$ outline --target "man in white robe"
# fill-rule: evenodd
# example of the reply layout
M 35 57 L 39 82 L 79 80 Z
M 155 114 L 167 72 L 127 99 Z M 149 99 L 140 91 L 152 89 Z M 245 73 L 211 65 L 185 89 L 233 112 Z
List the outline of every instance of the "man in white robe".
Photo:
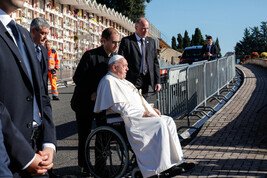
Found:
M 107 114 L 116 113 L 120 113 L 123 119 L 128 139 L 137 159 L 138 165 L 144 178 L 158 175 L 163 172 L 173 176 L 180 174 L 195 166 L 193 163 L 183 163 L 184 159 L 175 124 L 172 118 L 167 116 L 161 115 L 157 109 L 151 107 L 138 91 L 134 85 L 125 79 L 128 68 L 127 62 L 123 56 L 115 55 L 109 59 L 109 71 L 102 79 L 99 84 L 97 91 L 97 95 L 94 112 L 98 113 L 105 110 Z

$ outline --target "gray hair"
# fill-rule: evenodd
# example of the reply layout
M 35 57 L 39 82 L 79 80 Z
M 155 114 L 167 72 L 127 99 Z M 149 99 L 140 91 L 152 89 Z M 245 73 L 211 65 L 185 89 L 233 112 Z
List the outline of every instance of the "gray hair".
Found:
M 113 65 L 119 66 L 117 65 L 120 65 L 118 64 L 122 62 L 121 61 L 122 57 L 121 59 L 115 61 L 109 64 L 108 65 L 108 70 L 110 71 Z
M 33 19 L 30 25 L 30 30 L 35 29 L 39 30 L 42 28 L 40 27 L 45 27 L 50 28 L 50 26 L 46 20 L 42 18 L 38 17 L 34 19 Z

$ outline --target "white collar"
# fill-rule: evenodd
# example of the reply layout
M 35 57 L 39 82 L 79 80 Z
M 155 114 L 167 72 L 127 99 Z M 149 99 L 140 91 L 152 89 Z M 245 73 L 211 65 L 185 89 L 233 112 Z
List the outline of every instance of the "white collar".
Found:
M 13 20 L 8 14 L 1 9 L 0 10 L 0 20 L 3 24 L 5 27 L 9 24 L 11 20 Z
M 110 71 L 108 71 L 108 75 L 109 74 L 115 77 L 116 78 L 120 79 L 116 74 Z
M 135 32 L 135 34 L 137 41 L 141 41 L 141 37 L 139 37 Z M 145 40 L 145 38 L 142 39 Z

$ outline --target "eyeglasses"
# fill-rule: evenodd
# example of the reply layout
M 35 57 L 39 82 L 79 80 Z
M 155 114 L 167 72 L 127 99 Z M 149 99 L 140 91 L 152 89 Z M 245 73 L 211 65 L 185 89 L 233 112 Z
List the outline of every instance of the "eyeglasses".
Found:
M 117 45 L 115 44 L 120 44 L 120 41 L 112 41 L 112 44 Z

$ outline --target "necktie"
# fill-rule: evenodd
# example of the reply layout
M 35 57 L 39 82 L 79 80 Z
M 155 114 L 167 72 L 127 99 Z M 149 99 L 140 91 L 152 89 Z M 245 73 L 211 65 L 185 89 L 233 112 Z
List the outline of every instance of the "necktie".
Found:
M 141 42 L 142 54 L 142 73 L 145 75 L 147 72 L 146 55 L 145 44 L 144 45 L 145 40 L 141 38 Z
M 41 62 L 42 58 L 42 55 L 40 47 L 37 45 L 36 46 L 36 51 L 37 57 L 39 62 Z
M 12 19 L 8 25 L 8 26 L 11 30 L 15 39 L 20 53 L 27 70 L 29 78 L 31 82 L 32 86 L 33 86 L 32 75 L 31 69 L 28 56 L 27 53 L 27 51 L 18 29 L 15 22 Z M 36 98 L 35 93 L 34 91 L 33 98 L 33 117 L 36 122 L 40 125 L 41 123 L 41 119 L 39 113 L 40 113 Z M 27 97 L 30 98 L 32 97 Z M 34 90 L 34 87 L 33 88 Z

